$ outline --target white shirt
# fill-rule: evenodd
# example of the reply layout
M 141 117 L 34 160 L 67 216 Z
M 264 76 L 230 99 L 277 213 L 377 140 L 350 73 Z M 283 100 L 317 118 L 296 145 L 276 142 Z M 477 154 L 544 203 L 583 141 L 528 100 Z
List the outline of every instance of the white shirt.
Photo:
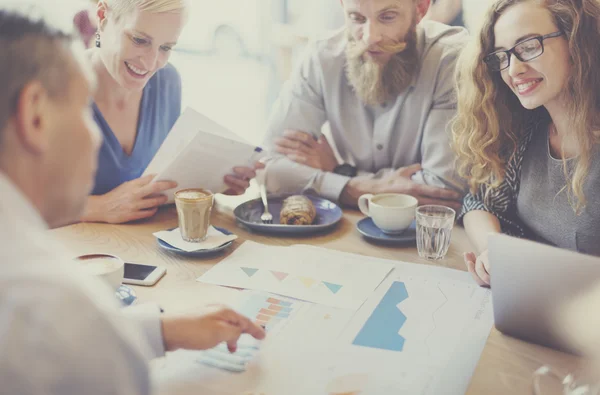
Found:
M 409 87 L 394 100 L 375 107 L 364 105 L 354 92 L 345 74 L 347 34 L 344 28 L 327 38 L 314 42 L 307 50 L 305 58 L 283 89 L 270 117 L 265 144 L 267 148 L 274 149 L 274 140 L 287 129 L 301 130 L 319 137 L 324 123 L 329 122 L 333 139 L 343 161 L 355 165 L 361 174 L 379 178 L 391 170 L 417 163 L 421 164 L 424 170 L 412 178 L 417 182 L 465 191 L 465 183 L 457 175 L 454 168 L 455 157 L 451 148 L 448 125 L 456 110 L 456 100 L 454 88 L 454 76 L 456 60 L 468 37 L 467 30 L 425 20 L 417 26 L 417 47 L 420 57 L 420 69 Z M 278 156 L 269 165 L 267 173 L 267 187 L 273 193 L 294 193 L 311 190 L 331 200 L 337 200 L 350 178 L 326 172 L 295 163 L 283 156 Z
M 149 394 L 151 390 L 147 360 L 165 354 L 158 312 L 127 316 L 120 308 L 114 293 L 106 284 L 80 271 L 72 260 L 73 255 L 60 247 L 50 234 L 44 222 L 27 198 L 0 172 L 0 393 L 15 395 Z

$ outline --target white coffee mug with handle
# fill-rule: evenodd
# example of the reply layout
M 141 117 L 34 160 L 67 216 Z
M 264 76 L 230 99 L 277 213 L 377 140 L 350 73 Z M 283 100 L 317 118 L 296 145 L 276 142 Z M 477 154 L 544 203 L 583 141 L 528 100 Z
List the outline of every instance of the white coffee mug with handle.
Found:
M 418 200 L 410 195 L 392 193 L 376 194 L 366 194 L 361 196 L 358 201 L 358 205 L 361 212 L 365 215 L 371 217 L 376 226 L 385 233 L 390 234 L 399 234 L 405 231 L 411 224 L 415 218 L 415 211 L 418 205 Z
M 74 259 L 82 269 L 89 274 L 97 277 L 105 281 L 112 289 L 116 290 L 121 286 L 124 276 L 124 268 L 125 264 L 123 260 L 117 256 L 106 254 L 88 254 L 80 256 Z

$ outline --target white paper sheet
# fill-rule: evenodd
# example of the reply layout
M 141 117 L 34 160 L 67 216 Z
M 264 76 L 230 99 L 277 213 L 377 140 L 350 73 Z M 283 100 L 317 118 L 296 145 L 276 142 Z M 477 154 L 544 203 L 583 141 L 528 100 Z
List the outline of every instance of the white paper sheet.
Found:
M 260 290 L 339 308 L 357 309 L 383 280 L 394 267 L 394 262 L 370 257 L 339 252 L 327 249 L 304 245 L 299 245 L 288 247 L 275 247 L 247 241 L 231 255 L 212 268 L 197 280 L 201 282 L 247 289 Z
M 293 313 L 284 321 L 278 322 L 276 330 L 268 333 L 259 353 L 241 374 L 234 374 L 198 363 L 199 352 L 181 351 L 170 355 L 155 365 L 153 376 L 159 394 L 171 394 L 190 395 L 200 393 L 207 395 L 244 394 L 285 395 L 338 395 L 342 394 L 383 395 L 397 394 L 446 395 L 457 395 L 465 393 L 490 331 L 493 321 L 490 291 L 476 286 L 468 273 L 416 264 L 399 263 L 396 268 L 357 312 L 289 299 Z M 246 290 L 241 296 L 244 301 L 264 293 Z M 400 296 L 396 305 L 393 294 L 397 289 L 406 289 L 406 297 Z M 394 323 L 399 313 L 406 318 L 399 329 Z M 382 321 L 382 309 L 388 319 Z M 372 332 L 364 336 L 358 337 L 361 332 Z M 389 308 L 397 308 L 397 314 Z M 259 319 L 258 314 L 249 317 Z M 368 346 L 380 342 L 377 347 Z
M 490 291 L 473 284 L 471 277 L 465 272 L 463 282 L 448 278 L 413 275 L 407 269 L 395 271 L 378 289 L 353 318 L 341 336 L 339 344 L 331 353 L 337 355 L 330 364 L 334 378 L 327 376 L 328 385 L 360 376 L 367 379 L 364 385 L 353 390 L 376 395 L 403 393 L 431 395 L 438 394 L 465 394 L 493 323 Z
M 222 178 L 232 172 L 232 168 L 236 166 L 249 166 L 266 154 L 259 149 L 245 141 L 234 133 L 214 122 L 191 108 L 187 108 L 177 121 L 155 156 L 145 171 L 143 175 L 156 174 L 154 181 L 167 180 L 177 181 L 178 185 L 177 189 L 194 188 L 204 188 L 216 193 L 222 192 L 227 188 Z M 172 203 L 174 190 L 165 192 L 169 199 L 168 203 Z
M 179 228 L 169 231 L 161 231 L 153 233 L 154 236 L 164 241 L 172 246 L 180 249 L 189 252 L 213 249 L 221 246 L 230 241 L 237 239 L 237 235 L 226 235 L 216 229 L 212 226 L 210 226 L 207 233 L 207 238 L 203 241 L 198 243 L 186 242 L 181 236 Z

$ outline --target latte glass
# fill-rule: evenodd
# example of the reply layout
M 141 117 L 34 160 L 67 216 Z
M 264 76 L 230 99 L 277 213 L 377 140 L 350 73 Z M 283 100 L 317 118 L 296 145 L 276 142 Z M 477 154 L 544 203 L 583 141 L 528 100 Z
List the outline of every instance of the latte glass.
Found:
M 178 215 L 179 227 L 183 240 L 190 242 L 200 242 L 206 240 L 208 229 L 210 225 L 210 217 L 214 201 L 214 197 L 213 193 L 207 190 L 198 188 L 199 189 L 186 189 L 175 192 L 175 201 Z

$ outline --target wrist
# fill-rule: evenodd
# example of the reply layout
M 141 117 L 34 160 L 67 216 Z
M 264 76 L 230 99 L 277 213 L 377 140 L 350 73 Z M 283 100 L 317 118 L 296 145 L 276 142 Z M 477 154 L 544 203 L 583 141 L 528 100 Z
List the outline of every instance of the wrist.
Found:
M 374 180 L 369 179 L 360 177 L 354 177 L 348 182 L 342 191 L 340 198 L 340 202 L 344 205 L 352 207 L 357 207 L 359 197 L 367 193 L 373 193 L 374 189 Z
M 178 341 L 176 319 L 173 318 L 163 317 L 161 319 L 161 329 L 163 338 L 163 342 L 165 351 L 170 352 L 177 350 L 182 348 Z
M 103 218 L 102 217 L 102 210 L 99 209 L 101 198 L 100 196 L 88 196 L 85 207 L 84 211 L 81 217 L 81 221 L 86 222 L 102 222 Z
M 325 163 L 322 170 L 328 172 L 335 173 L 336 168 L 340 165 L 336 162 L 328 162 L 330 163 Z

